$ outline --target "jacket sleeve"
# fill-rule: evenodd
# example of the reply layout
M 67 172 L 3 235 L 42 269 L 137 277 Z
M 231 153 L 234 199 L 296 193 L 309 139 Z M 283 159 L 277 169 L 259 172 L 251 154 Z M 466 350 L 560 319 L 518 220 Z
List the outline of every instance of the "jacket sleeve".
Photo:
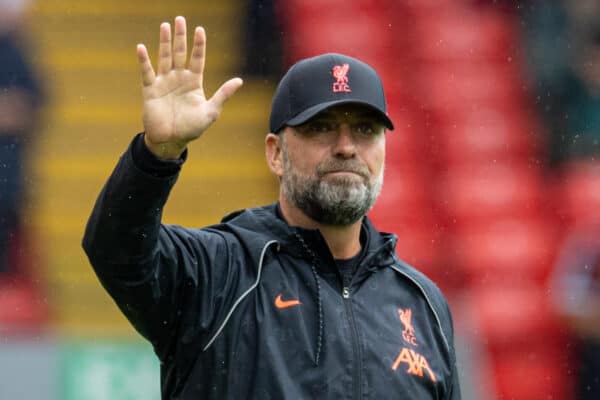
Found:
M 444 333 L 445 333 L 449 348 L 449 357 L 451 373 L 449 390 L 444 398 L 448 400 L 462 400 L 460 385 L 454 336 L 454 326 L 453 319 L 449 304 L 439 288 L 432 283 L 431 284 L 433 291 L 431 298 L 441 318 L 441 322 Z
M 460 400 L 462 399 L 458 374 L 456 363 L 454 364 L 453 373 L 453 383 L 451 395 L 450 400 Z
M 152 343 L 158 356 L 163 360 L 172 352 L 175 337 L 201 337 L 211 330 L 216 309 L 223 293 L 229 291 L 235 282 L 230 275 L 235 244 L 215 232 L 185 229 L 178 226 L 160 225 L 163 207 L 177 178 L 177 174 L 155 176 L 141 170 L 132 159 L 132 145 L 121 158 L 100 194 L 87 224 L 83 240 L 83 247 L 100 281 L 135 328 Z

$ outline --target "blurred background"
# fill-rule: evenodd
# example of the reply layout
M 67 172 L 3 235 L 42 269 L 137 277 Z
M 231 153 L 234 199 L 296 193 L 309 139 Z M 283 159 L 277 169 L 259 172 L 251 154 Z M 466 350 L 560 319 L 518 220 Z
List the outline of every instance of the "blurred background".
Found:
M 93 274 L 80 245 L 85 223 L 102 185 L 133 136 L 141 130 L 141 100 L 135 45 L 144 42 L 155 57 L 160 23 L 184 14 L 190 26 L 206 26 L 208 40 L 206 91 L 210 94 L 228 77 L 241 75 L 246 81 L 210 132 L 190 147 L 190 157 L 165 211 L 165 222 L 197 227 L 217 222 L 230 211 L 275 201 L 278 187 L 265 165 L 263 149 L 272 92 L 283 71 L 297 59 L 335 50 L 362 59 L 376 68 L 382 76 L 396 130 L 388 134 L 386 177 L 382 195 L 370 215 L 379 228 L 399 235 L 397 254 L 430 276 L 446 292 L 454 312 L 464 399 L 573 400 L 600 398 L 600 89 L 600 3 L 592 0 L 307 0 L 133 1 L 0 0 L 0 399 L 159 399 L 159 367 L 150 347 L 129 326 Z

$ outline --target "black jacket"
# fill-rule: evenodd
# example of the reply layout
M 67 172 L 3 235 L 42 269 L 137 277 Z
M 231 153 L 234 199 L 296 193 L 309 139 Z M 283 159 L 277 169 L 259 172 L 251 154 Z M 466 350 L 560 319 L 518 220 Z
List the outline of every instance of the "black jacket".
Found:
M 161 363 L 162 396 L 166 399 L 460 399 L 453 343 L 453 330 L 449 308 L 441 293 L 430 280 L 397 258 L 394 251 L 396 236 L 377 232 L 366 217 L 362 226 L 363 257 L 351 279 L 344 279 L 319 231 L 290 227 L 277 215 L 277 205 L 245 210 L 226 217 L 221 224 L 199 230 L 160 224 L 162 209 L 178 174 L 159 177 L 143 172 L 133 161 L 131 147 L 121 159 L 99 197 L 87 226 L 83 246 L 101 282 L 136 329 L 152 343 Z

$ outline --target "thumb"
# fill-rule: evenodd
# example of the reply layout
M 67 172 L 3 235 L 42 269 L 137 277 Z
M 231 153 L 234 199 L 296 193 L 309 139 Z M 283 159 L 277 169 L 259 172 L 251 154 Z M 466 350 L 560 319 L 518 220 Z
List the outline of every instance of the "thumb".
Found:
M 219 88 L 209 100 L 209 101 L 219 114 L 222 110 L 224 103 L 244 84 L 241 78 L 236 77 L 229 80 L 222 84 Z

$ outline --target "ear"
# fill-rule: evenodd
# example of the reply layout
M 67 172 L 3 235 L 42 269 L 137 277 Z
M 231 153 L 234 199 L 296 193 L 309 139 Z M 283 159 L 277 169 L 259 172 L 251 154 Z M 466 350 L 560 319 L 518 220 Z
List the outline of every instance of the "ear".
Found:
M 282 143 L 281 135 L 285 134 L 282 132 L 279 134 L 268 133 L 265 139 L 265 149 L 267 162 L 270 169 L 272 173 L 279 177 L 283 175 Z

